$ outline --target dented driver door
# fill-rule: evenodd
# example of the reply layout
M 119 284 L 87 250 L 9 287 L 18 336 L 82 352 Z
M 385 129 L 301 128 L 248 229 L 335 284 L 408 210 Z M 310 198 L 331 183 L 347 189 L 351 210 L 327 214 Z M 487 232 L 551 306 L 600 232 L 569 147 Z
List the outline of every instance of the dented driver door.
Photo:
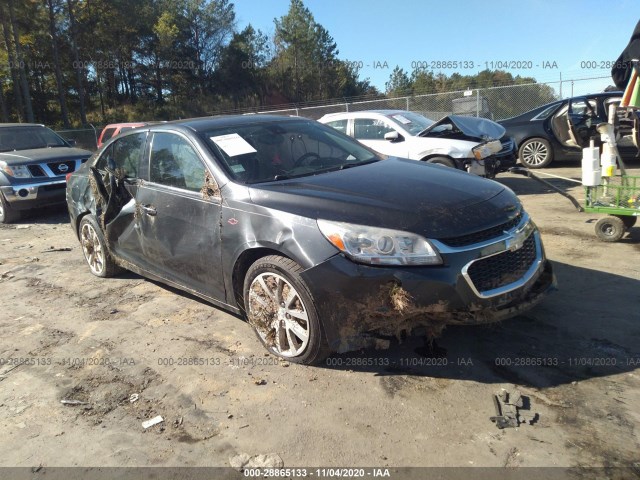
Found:
M 147 181 L 141 182 L 136 195 L 136 205 L 145 269 L 157 276 L 194 292 L 222 302 L 226 301 L 221 267 L 220 228 L 221 198 L 213 180 L 196 150 L 187 138 L 172 132 L 154 132 L 149 140 Z

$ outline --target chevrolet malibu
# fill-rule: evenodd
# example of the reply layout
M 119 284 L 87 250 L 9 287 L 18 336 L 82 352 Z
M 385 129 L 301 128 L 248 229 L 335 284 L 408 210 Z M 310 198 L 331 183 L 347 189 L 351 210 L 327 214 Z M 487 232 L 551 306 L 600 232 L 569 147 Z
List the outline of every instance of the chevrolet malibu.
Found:
M 453 169 L 393 157 L 385 159 L 344 134 L 316 122 L 299 118 L 254 115 L 195 119 L 143 127 L 116 137 L 68 179 L 67 198 L 72 228 L 78 237 L 91 273 L 100 277 L 114 276 L 123 268 L 194 294 L 219 307 L 245 317 L 269 352 L 294 362 L 315 364 L 330 354 L 370 346 L 387 347 L 391 338 L 413 333 L 436 334 L 446 325 L 490 323 L 516 315 L 539 303 L 555 282 L 537 229 L 513 192 L 500 184 Z

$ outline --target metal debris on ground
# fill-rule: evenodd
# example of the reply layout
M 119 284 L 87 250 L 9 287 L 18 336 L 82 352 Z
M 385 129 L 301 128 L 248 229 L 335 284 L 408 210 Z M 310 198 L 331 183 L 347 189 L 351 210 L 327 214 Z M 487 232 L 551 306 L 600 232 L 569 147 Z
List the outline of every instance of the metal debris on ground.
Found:
M 130 403 L 132 403 L 136 402 L 139 398 L 139 394 L 135 393 L 134 393 L 130 395 L 129 399 Z
M 43 252 L 41 253 L 59 252 L 63 252 L 72 251 L 72 248 L 70 247 L 62 247 L 56 248 L 52 246 L 49 249 L 41 251 Z
M 533 425 L 539 418 L 538 414 L 530 412 L 530 401 L 529 397 L 523 395 L 517 390 L 510 394 L 506 389 L 502 389 L 498 394 L 493 395 L 493 399 L 496 412 L 495 416 L 490 417 L 490 420 L 495 423 L 499 429 L 510 428 L 514 428 L 526 423 Z
M 155 425 L 163 422 L 164 421 L 162 416 L 159 415 L 155 417 L 142 423 L 142 428 L 147 429 Z

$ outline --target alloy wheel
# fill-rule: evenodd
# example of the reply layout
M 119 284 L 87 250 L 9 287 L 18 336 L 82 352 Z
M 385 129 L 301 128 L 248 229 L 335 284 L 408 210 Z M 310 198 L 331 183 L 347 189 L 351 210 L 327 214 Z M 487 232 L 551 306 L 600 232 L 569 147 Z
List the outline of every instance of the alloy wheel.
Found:
M 522 152 L 522 161 L 527 165 L 535 167 L 544 165 L 548 158 L 549 154 L 549 150 L 547 146 L 544 142 L 534 140 L 528 143 L 523 147 Z
M 285 278 L 278 274 L 270 272 L 266 272 L 257 276 L 252 282 L 249 289 L 249 321 L 256 329 L 263 341 L 279 355 L 286 357 L 295 357 L 303 354 L 309 342 L 310 332 L 308 312 L 299 293 Z
M 94 274 L 100 276 L 105 268 L 105 253 L 101 242 L 93 226 L 86 222 L 82 227 L 81 232 L 81 242 L 85 258 L 90 268 Z

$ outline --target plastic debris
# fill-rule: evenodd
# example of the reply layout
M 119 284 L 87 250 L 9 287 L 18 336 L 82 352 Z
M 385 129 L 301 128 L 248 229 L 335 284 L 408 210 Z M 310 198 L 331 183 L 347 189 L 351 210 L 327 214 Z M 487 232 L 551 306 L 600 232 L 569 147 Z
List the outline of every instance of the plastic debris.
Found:
M 159 415 L 155 417 L 142 423 L 142 428 L 147 429 L 164 421 L 162 416 Z
M 139 394 L 135 393 L 134 393 L 130 395 L 129 399 L 130 403 L 132 403 L 136 402 L 139 398 Z
M 62 404 L 71 406 L 84 405 L 89 405 L 89 403 L 87 402 L 82 401 L 73 399 L 62 399 L 61 402 Z

